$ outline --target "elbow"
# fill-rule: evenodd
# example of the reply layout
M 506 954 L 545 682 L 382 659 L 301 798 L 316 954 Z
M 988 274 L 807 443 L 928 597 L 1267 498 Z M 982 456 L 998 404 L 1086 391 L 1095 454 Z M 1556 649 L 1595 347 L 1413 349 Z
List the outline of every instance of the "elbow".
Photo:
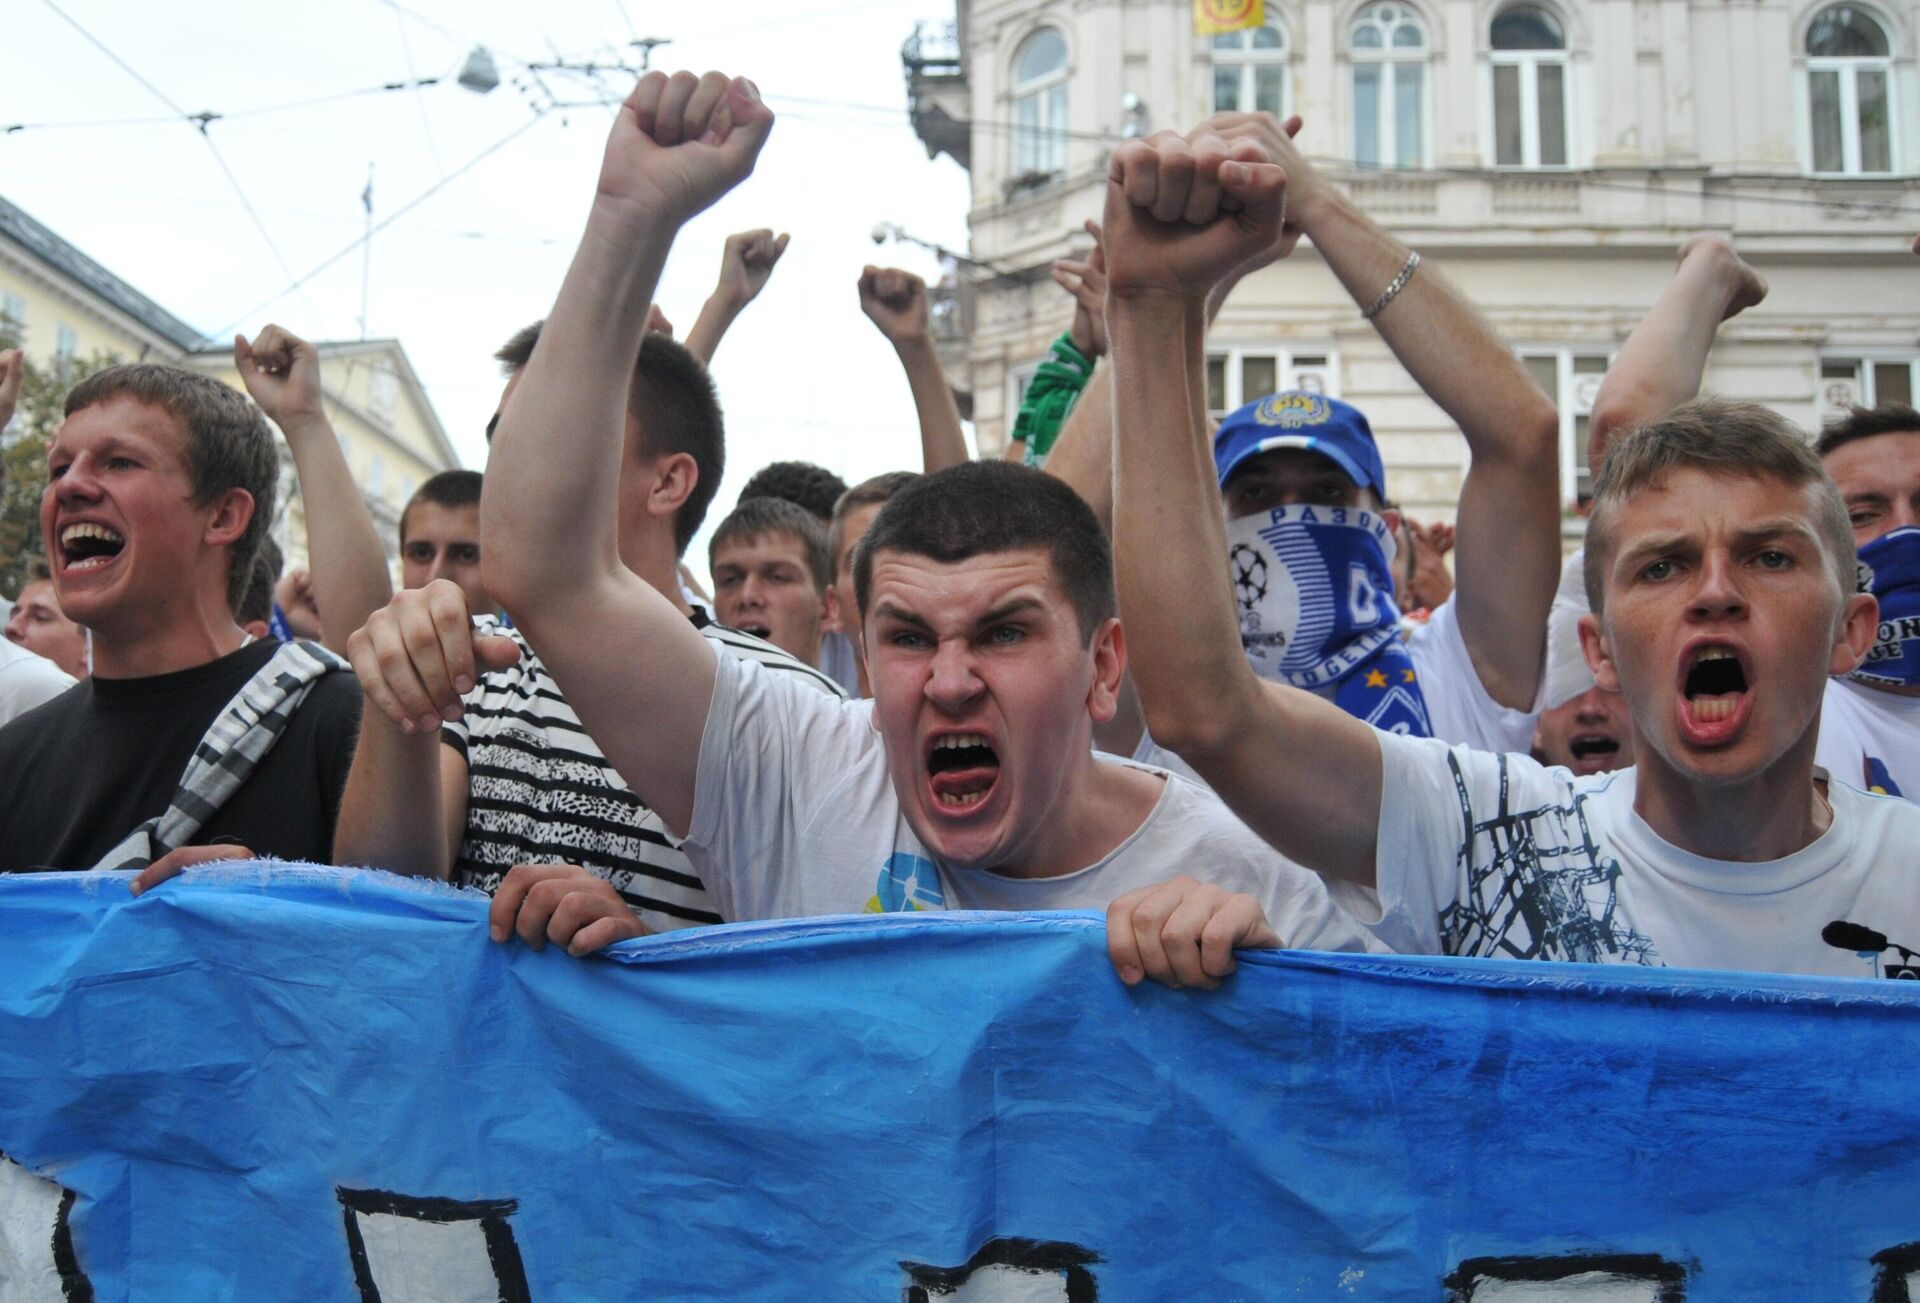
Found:
M 1144 683 L 1141 687 L 1142 708 L 1147 729 L 1155 743 L 1200 768 L 1197 759 L 1225 750 L 1230 745 L 1237 722 L 1249 719 L 1250 711 L 1230 700 L 1230 694 L 1222 692 L 1187 692 L 1178 694 L 1149 691 Z

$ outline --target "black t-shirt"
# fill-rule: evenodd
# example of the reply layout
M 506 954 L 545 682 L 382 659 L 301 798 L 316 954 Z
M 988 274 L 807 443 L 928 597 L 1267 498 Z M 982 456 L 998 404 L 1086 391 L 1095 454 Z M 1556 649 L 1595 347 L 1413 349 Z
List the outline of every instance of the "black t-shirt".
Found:
M 0 728 L 0 871 L 89 870 L 140 823 L 165 811 L 195 748 L 225 706 L 280 645 L 263 639 L 208 664 L 145 679 L 89 679 Z M 319 678 L 260 765 L 193 837 L 191 845 L 237 842 L 264 856 L 325 862 L 331 859 L 333 827 L 356 741 L 361 704 L 360 684 L 351 672 L 332 671 Z

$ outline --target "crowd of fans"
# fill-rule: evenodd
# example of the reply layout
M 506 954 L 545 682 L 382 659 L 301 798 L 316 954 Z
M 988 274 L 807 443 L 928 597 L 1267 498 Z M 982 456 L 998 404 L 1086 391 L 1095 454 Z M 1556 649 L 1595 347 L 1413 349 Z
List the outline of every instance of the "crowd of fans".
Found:
M 1698 237 L 1606 376 L 1591 419 L 1593 486 L 1583 551 L 1562 562 L 1557 412 L 1509 347 L 1442 275 L 1320 177 L 1292 143 L 1299 121 L 1236 112 L 1119 146 L 1089 252 L 1053 268 L 1075 312 L 1026 394 L 1007 461 L 972 462 L 931 335 L 925 285 L 901 270 L 866 268 L 858 302 L 898 355 L 917 407 L 921 462 L 852 486 L 804 461 L 759 470 L 710 535 L 707 595 L 681 560 L 711 510 L 726 463 L 722 407 L 706 365 L 788 248 L 766 229 L 729 238 L 717 287 L 682 346 L 651 298 L 680 226 L 749 176 L 774 120 L 748 80 L 649 73 L 613 126 L 584 238 L 550 315 L 507 340 L 488 468 L 429 479 L 400 518 L 400 592 L 326 418 L 313 346 L 276 326 L 234 346 L 247 394 L 163 364 L 118 365 L 77 385 L 52 443 L 41 520 L 48 565 L 16 597 L 0 668 L 0 864 L 13 871 L 133 869 L 136 895 L 201 862 L 261 855 L 438 877 L 491 894 L 491 939 L 584 952 L 652 931 L 761 918 L 928 909 L 1102 909 L 1121 980 L 1216 987 L 1242 947 L 1292 946 L 1872 976 L 1920 927 L 1902 847 L 1919 839 L 1920 413 L 1899 405 L 1857 411 L 1813 440 L 1767 409 L 1697 395 L 1719 323 L 1765 298 L 1766 284 L 1722 237 Z M 1366 414 L 1316 392 L 1266 394 L 1213 424 L 1206 415 L 1206 330 L 1239 279 L 1291 253 L 1303 234 L 1471 452 L 1455 522 L 1420 524 L 1401 511 Z M 268 537 L 278 469 L 272 426 L 288 441 L 306 506 L 311 569 L 285 572 Z M 0 354 L 0 425 L 10 415 L 22 364 Z

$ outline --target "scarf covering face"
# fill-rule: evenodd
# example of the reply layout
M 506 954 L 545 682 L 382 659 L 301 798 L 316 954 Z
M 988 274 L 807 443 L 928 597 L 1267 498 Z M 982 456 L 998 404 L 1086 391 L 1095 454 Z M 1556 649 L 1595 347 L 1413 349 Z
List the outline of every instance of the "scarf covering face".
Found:
M 1390 559 L 1394 544 L 1384 519 L 1362 508 L 1298 504 L 1228 521 L 1229 567 L 1241 619 L 1243 647 L 1258 674 L 1295 687 L 1329 693 L 1339 708 L 1382 730 L 1416 736 L 1432 735 L 1424 696 L 1399 633 L 1399 614 L 1391 596 Z
M 1866 684 L 1877 686 L 1920 686 L 1920 528 L 1909 526 L 1895 530 L 1858 548 L 1859 590 L 1872 593 L 1880 603 L 1877 637 L 1865 660 L 1849 677 Z

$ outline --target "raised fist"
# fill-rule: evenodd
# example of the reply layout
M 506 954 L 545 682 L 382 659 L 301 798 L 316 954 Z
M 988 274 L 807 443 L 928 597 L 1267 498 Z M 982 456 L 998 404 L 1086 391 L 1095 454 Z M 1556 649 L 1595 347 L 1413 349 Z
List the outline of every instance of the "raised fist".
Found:
M 897 345 L 905 341 L 923 339 L 929 336 L 929 309 L 925 283 L 921 278 L 907 271 L 866 266 L 860 278 L 858 288 L 862 309 L 887 339 Z
M 773 124 L 773 116 L 751 81 L 714 72 L 704 74 L 651 72 L 642 78 L 620 109 L 608 139 L 597 189 L 598 199 L 645 220 L 682 224 L 708 207 L 749 175 Z
M 1206 132 L 1191 140 L 1168 131 L 1146 139 L 1126 141 L 1115 152 L 1110 165 L 1103 240 L 1110 296 L 1118 299 L 1158 293 L 1203 301 L 1213 287 L 1277 242 L 1284 220 L 1286 174 L 1255 141 L 1230 141 Z
M 764 288 L 789 242 L 790 236 L 783 233 L 776 238 L 769 228 L 733 234 L 725 242 L 722 265 L 717 292 L 742 307 L 753 300 Z
M 271 323 L 250 343 L 244 335 L 235 335 L 234 358 L 236 367 L 249 394 L 271 420 L 284 431 L 324 418 L 318 355 L 314 345 Z

